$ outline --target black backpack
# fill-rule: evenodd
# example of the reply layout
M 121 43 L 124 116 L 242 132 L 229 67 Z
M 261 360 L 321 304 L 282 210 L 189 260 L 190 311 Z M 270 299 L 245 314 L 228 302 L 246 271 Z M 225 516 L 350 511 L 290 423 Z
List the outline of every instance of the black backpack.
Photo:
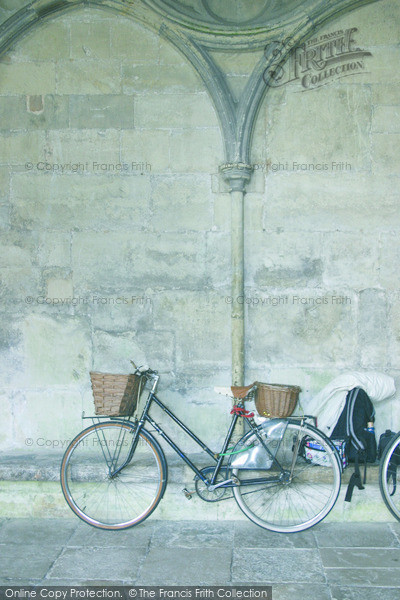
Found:
M 377 446 L 374 431 L 368 428 L 368 423 L 374 422 L 375 412 L 373 405 L 369 397 L 363 389 L 359 388 L 354 388 L 348 392 L 345 406 L 331 435 L 331 439 L 343 439 L 346 443 L 346 451 L 348 462 L 355 462 L 355 469 L 350 479 L 345 500 L 350 503 L 355 485 L 360 489 L 364 489 L 359 468 L 359 461 L 365 462 L 364 483 L 366 482 L 366 462 L 375 462 L 377 457 Z

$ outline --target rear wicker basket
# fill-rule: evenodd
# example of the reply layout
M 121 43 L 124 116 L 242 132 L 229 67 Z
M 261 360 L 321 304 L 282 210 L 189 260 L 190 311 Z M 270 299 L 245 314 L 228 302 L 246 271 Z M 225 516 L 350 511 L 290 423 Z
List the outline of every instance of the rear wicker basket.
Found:
M 128 375 L 91 372 L 90 374 L 95 406 L 95 412 L 97 415 L 118 416 L 131 416 L 136 408 L 139 393 L 140 383 L 140 376 L 132 374 Z
M 295 408 L 301 388 L 297 386 L 293 386 L 277 384 L 268 384 L 260 382 L 256 382 L 255 403 L 257 411 L 260 416 L 269 418 L 278 417 L 282 418 L 291 416 Z

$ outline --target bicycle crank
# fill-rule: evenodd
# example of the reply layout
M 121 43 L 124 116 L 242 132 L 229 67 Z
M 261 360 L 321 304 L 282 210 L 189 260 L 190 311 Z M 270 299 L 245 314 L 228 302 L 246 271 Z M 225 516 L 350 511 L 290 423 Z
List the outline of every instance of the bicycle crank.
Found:
M 195 488 L 196 492 L 201 499 L 207 502 L 216 502 L 222 499 L 228 489 L 222 486 L 226 480 L 226 469 L 221 469 L 221 470 L 217 477 L 215 484 L 211 485 L 202 481 L 199 477 L 195 476 Z M 208 483 L 210 481 L 216 467 L 206 467 L 200 471 L 207 479 Z

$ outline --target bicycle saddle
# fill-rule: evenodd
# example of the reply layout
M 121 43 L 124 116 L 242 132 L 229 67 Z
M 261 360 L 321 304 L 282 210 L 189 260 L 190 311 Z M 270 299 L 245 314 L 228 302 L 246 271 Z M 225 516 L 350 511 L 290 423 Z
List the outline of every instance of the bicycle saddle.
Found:
M 214 390 L 218 393 L 234 398 L 238 399 L 242 399 L 246 397 L 255 384 L 254 383 L 247 386 L 242 386 L 220 387 L 215 387 Z

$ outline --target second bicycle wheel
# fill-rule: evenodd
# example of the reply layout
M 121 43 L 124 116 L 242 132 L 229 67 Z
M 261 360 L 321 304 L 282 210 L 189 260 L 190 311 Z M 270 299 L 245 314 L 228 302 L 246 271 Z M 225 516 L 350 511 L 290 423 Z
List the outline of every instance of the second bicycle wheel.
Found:
M 115 474 L 118 468 L 125 464 L 129 456 L 136 428 L 131 422 L 107 421 L 91 426 L 83 431 L 71 442 L 64 455 L 61 467 L 61 485 L 66 500 L 76 515 L 89 524 L 102 529 L 123 529 L 138 524 L 150 515 L 160 501 L 166 485 L 166 467 L 165 458 L 155 439 L 146 430 L 141 430 L 133 457 L 119 473 Z
M 243 438 L 245 445 L 251 448 L 250 452 L 254 455 L 254 447 L 260 446 L 261 450 L 258 454 L 254 466 L 250 462 L 243 468 L 232 466 L 232 473 L 242 483 L 233 488 L 235 498 L 239 506 L 249 519 L 261 527 L 272 531 L 289 533 L 301 531 L 313 526 L 325 518 L 335 504 L 340 490 L 341 478 L 341 470 L 336 450 L 327 437 L 313 427 L 291 420 L 274 420 L 259 426 L 258 431 L 277 462 L 274 462 L 260 443 L 254 431 L 249 433 Z M 305 448 L 309 444 L 319 447 L 324 455 L 323 464 L 317 464 L 306 458 Z
M 395 518 L 400 521 L 400 493 L 397 487 L 397 470 L 400 465 L 400 432 L 387 445 L 381 459 L 380 466 L 379 481 L 382 497 L 388 509 Z

